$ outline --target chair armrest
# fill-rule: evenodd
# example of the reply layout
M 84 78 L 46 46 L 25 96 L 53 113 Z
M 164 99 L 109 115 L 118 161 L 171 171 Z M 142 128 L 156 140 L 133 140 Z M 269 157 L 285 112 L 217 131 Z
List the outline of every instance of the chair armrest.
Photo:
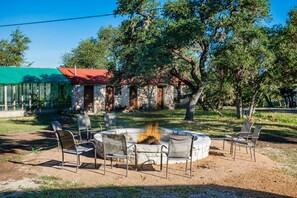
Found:
M 161 148 L 161 153 L 165 153 L 163 150 L 163 148 L 168 149 L 168 147 L 164 145 L 162 145 Z
M 93 139 L 89 139 L 91 140 L 86 141 L 88 142 L 76 143 L 76 146 L 79 146 L 85 144 L 91 144 L 89 143 L 93 144 L 93 145 L 96 150 L 96 145 L 93 141 Z

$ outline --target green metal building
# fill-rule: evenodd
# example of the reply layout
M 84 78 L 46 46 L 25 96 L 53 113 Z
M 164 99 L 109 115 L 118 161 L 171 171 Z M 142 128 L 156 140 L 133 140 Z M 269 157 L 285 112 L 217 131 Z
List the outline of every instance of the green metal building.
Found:
M 29 111 L 37 110 L 39 111 L 53 109 L 61 109 L 71 107 L 71 94 L 72 86 L 69 80 L 56 68 L 29 68 L 0 66 L 0 117 L 13 116 L 20 116 Z

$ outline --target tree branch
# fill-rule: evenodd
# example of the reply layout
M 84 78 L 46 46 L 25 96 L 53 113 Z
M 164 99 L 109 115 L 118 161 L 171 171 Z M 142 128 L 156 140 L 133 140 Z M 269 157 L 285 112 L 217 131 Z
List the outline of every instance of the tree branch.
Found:
M 177 70 L 176 68 L 172 68 L 170 71 L 170 74 L 175 77 L 177 78 L 182 82 L 188 86 L 192 91 L 196 89 L 194 85 L 188 80 L 181 75 Z

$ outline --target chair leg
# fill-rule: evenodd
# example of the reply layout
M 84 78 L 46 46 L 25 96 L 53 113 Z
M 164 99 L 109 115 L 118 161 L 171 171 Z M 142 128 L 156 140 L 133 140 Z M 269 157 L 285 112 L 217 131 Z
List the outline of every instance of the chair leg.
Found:
M 254 148 L 254 160 L 256 163 L 256 160 L 255 149 L 255 145 Z
M 225 139 L 223 139 L 223 151 L 225 147 Z
M 191 156 L 190 163 L 190 178 L 192 178 L 192 158 Z
M 96 164 L 97 156 L 96 149 L 94 149 L 94 153 L 95 161 L 95 167 L 96 169 Z
M 104 153 L 104 176 L 106 172 L 106 155 Z
M 62 168 L 63 170 L 64 162 L 64 153 L 62 149 Z
M 253 158 L 252 155 L 252 148 L 250 146 L 250 152 L 251 160 Z M 246 148 L 247 148 L 247 147 L 246 146 Z
M 80 156 L 81 155 L 77 154 L 77 161 L 76 172 L 77 172 L 79 164 L 80 164 Z
M 188 164 L 188 160 L 186 160 L 186 163 L 185 174 L 187 174 Z
M 230 153 L 232 157 L 233 153 L 234 142 L 231 138 L 230 145 L 231 143 L 230 148 Z
M 111 158 L 111 170 L 113 167 L 113 158 Z
M 168 177 L 168 167 L 169 157 L 167 155 L 167 159 L 166 170 L 166 180 Z
M 236 143 L 234 142 L 235 145 L 233 146 L 235 146 L 234 151 L 234 155 L 233 160 L 235 160 L 236 152 L 237 148 L 236 150 Z
M 162 167 L 163 159 L 163 154 L 161 150 L 161 154 L 160 165 L 160 171 L 162 171 Z
M 126 178 L 128 175 L 128 156 L 126 159 Z
M 78 153 L 78 163 L 79 167 L 81 164 L 80 160 L 81 161 L 80 159 L 80 155 Z
M 137 166 L 138 162 L 137 159 L 138 161 L 137 149 L 135 144 L 135 170 L 137 170 Z

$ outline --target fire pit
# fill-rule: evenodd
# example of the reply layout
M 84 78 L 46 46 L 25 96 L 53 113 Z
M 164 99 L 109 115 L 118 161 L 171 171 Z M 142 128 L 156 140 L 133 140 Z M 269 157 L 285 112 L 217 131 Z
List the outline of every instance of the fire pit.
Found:
M 209 149 L 211 142 L 210 138 L 203 134 L 185 130 L 175 130 L 164 128 L 158 128 L 157 123 L 155 126 L 149 125 L 146 129 L 142 128 L 120 128 L 104 131 L 100 133 L 95 134 L 94 139 L 96 143 L 97 148 L 97 152 L 99 156 L 103 157 L 103 144 L 102 137 L 101 133 L 110 134 L 125 134 L 128 146 L 132 144 L 136 144 L 137 150 L 137 159 L 138 164 L 142 164 L 148 162 L 153 162 L 156 164 L 160 164 L 161 149 L 162 145 L 168 146 L 169 135 L 173 134 L 178 135 L 194 135 L 193 152 L 193 161 L 195 161 L 207 157 L 209 153 Z M 152 137 L 148 131 L 155 133 L 157 129 L 159 137 Z M 186 161 L 178 160 L 169 160 L 171 164 L 175 163 L 180 162 L 184 163 Z M 130 163 L 135 163 L 135 155 L 131 155 L 130 159 Z M 131 147 L 131 153 L 135 152 L 134 147 Z M 166 160 L 166 155 L 163 155 L 163 161 Z

